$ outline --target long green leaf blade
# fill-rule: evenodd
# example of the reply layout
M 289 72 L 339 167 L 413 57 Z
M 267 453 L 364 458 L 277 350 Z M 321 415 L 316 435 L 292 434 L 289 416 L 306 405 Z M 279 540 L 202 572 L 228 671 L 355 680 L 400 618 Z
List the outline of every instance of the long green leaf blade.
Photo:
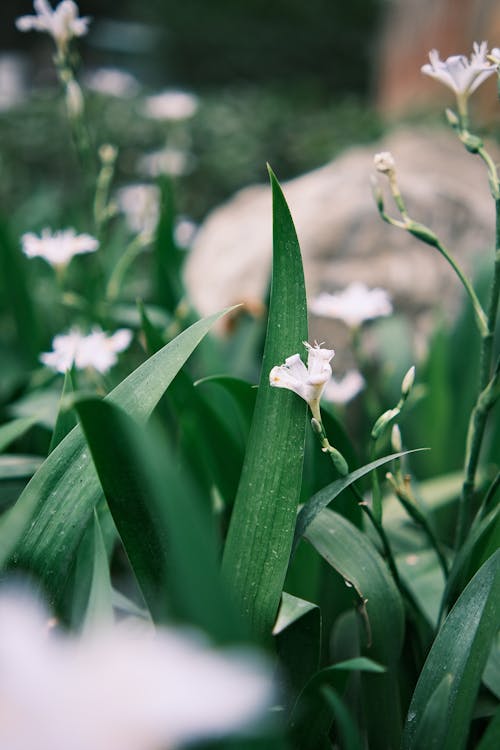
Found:
M 259 389 L 244 465 L 229 529 L 223 561 L 223 569 L 227 579 L 231 580 L 236 597 L 256 634 L 261 637 L 269 637 L 277 612 L 290 554 L 300 489 L 305 435 L 305 403 L 292 393 L 269 387 L 269 373 L 273 365 L 282 363 L 286 357 L 302 350 L 302 343 L 307 337 L 307 313 L 304 280 L 299 244 L 287 204 L 274 174 L 270 171 L 273 200 L 273 270 L 268 324 Z
M 481 678 L 500 619 L 500 551 L 497 551 L 479 570 L 463 592 L 444 623 L 433 645 L 423 668 L 410 705 L 405 727 L 402 746 L 403 750 L 414 750 L 420 726 L 426 714 L 428 704 L 432 699 L 445 674 L 450 674 L 453 682 L 449 692 L 443 720 L 446 724 L 446 732 L 442 746 L 442 750 L 461 750 L 466 744 L 475 701 Z
M 57 599 L 64 587 L 76 549 L 102 491 L 80 428 L 76 427 L 54 450 L 33 477 L 16 504 L 2 521 L 0 528 L 0 550 L 14 551 L 11 564 L 30 571 L 42 581 L 53 599 Z M 195 323 L 140 366 L 111 392 L 107 398 L 139 421 L 145 422 L 174 377 L 196 347 L 223 313 L 218 313 Z

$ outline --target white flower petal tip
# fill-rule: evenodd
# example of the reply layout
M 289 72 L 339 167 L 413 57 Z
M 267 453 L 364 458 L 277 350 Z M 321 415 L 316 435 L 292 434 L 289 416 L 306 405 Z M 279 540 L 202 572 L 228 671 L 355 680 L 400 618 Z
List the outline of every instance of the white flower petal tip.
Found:
M 337 404 L 346 404 L 353 400 L 365 387 L 365 381 L 361 374 L 355 370 L 350 370 L 339 380 L 333 378 L 327 383 L 322 397 L 327 401 Z
M 52 342 L 52 351 L 40 354 L 40 361 L 54 371 L 64 373 L 74 365 L 76 369 L 83 369 L 92 368 L 105 375 L 118 361 L 117 354 L 125 350 L 130 345 L 132 338 L 132 332 L 127 329 L 120 329 L 110 336 L 106 335 L 99 327 L 95 327 L 90 334 L 84 335 L 77 329 L 72 329 L 66 334 L 61 334 L 55 337 Z
M 386 174 L 394 171 L 395 167 L 395 160 L 390 152 L 380 152 L 374 155 L 374 165 L 377 171 Z
M 317 343 L 313 346 L 304 341 L 304 344 L 308 351 L 308 362 L 306 366 L 298 353 L 288 357 L 283 365 L 273 367 L 270 373 L 270 386 L 284 388 L 296 393 L 310 405 L 318 402 L 326 384 L 330 378 L 332 372 L 330 362 L 334 355 L 334 350 L 322 349 Z
M 489 62 L 487 43 L 484 41 L 480 43 L 474 42 L 473 51 L 469 59 L 463 55 L 453 55 L 442 61 L 437 50 L 432 50 L 429 54 L 429 62 L 421 67 L 421 72 L 436 79 L 455 92 L 458 97 L 467 97 L 471 94 L 491 75 L 496 71 L 497 63 Z M 499 50 L 495 47 L 492 53 Z
M 63 230 L 52 233 L 50 229 L 44 228 L 40 237 L 32 233 L 25 233 L 21 239 L 23 252 L 28 257 L 41 257 L 54 266 L 65 266 L 76 255 L 93 252 L 97 250 L 99 246 L 98 240 L 88 234 L 77 235 L 74 229 Z
M 393 308 L 388 292 L 381 288 L 369 289 L 364 283 L 354 282 L 341 292 L 333 294 L 323 293 L 311 301 L 310 311 L 317 316 L 341 320 L 352 328 L 357 328 L 365 321 L 392 314 Z
M 244 729 L 264 715 L 277 698 L 267 662 L 253 652 L 225 651 L 214 648 L 203 638 L 170 628 L 154 628 L 129 620 L 116 625 L 98 626 L 80 636 L 69 636 L 49 627 L 49 614 L 27 594 L 5 589 L 0 591 L 0 693 L 2 700 L 2 720 L 0 724 L 0 748 L 20 750 L 148 750 L 154 748 L 173 748 L 204 739 L 215 738 Z
M 34 0 L 34 9 L 37 15 L 28 15 L 19 17 L 16 21 L 16 27 L 23 32 L 34 30 L 47 33 L 51 35 L 59 48 L 64 49 L 73 37 L 79 37 L 87 34 L 90 17 L 79 17 L 79 10 L 77 4 L 71 0 L 62 0 L 54 10 L 46 0 Z

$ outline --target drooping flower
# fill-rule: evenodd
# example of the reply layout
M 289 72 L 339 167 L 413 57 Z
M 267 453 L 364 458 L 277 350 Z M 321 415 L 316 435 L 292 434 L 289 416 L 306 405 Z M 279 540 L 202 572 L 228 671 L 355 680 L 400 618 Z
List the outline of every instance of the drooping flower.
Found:
M 64 635 L 49 625 L 48 614 L 27 595 L 3 591 L 0 597 L 0 747 L 11 750 L 154 750 L 161 747 L 169 750 L 200 739 L 220 736 L 243 728 L 263 714 L 273 700 L 274 692 L 267 666 L 255 654 L 216 650 L 202 638 L 172 629 L 158 629 L 130 620 L 117 625 L 97 626 L 77 637 Z
M 167 90 L 158 94 L 150 96 L 145 99 L 143 110 L 144 115 L 152 119 L 178 121 L 188 119 L 194 115 L 198 108 L 198 98 L 193 94 L 184 91 L 174 90 Z
M 105 375 L 117 362 L 117 354 L 125 350 L 130 344 L 132 337 L 132 332 L 127 329 L 120 329 L 111 335 L 107 335 L 102 329 L 95 327 L 87 336 L 75 328 L 71 329 L 68 333 L 55 336 L 52 342 L 52 351 L 40 354 L 41 362 L 55 371 L 64 373 L 74 365 L 76 369 L 83 369 L 92 368 Z
M 273 366 L 269 376 L 271 386 L 290 389 L 307 402 L 314 417 L 319 420 L 319 402 L 324 389 L 332 374 L 330 362 L 334 355 L 334 350 L 324 349 L 318 344 L 312 346 L 304 341 L 304 345 L 308 351 L 308 361 L 306 366 L 298 353 L 286 358 L 285 363 L 279 366 Z
M 27 257 L 41 257 L 54 266 L 65 266 L 75 255 L 96 251 L 99 245 L 98 241 L 89 234 L 83 234 L 77 235 L 74 229 L 63 230 L 52 233 L 50 229 L 44 228 L 40 237 L 32 233 L 27 233 L 22 236 L 22 249 Z
M 495 72 L 496 66 L 490 63 L 487 58 L 487 42 L 483 41 L 479 44 L 474 41 L 473 50 L 469 60 L 465 55 L 455 55 L 448 57 L 445 61 L 441 60 L 437 50 L 432 50 L 429 54 L 430 63 L 425 64 L 421 67 L 421 71 L 439 81 L 455 92 L 458 99 L 466 99 L 491 75 Z
M 343 377 L 338 380 L 332 377 L 327 383 L 322 397 L 327 401 L 337 404 L 344 404 L 348 403 L 356 397 L 363 389 L 365 385 L 365 381 L 359 371 L 355 370 L 349 370 Z
M 393 309 L 387 290 L 380 288 L 369 289 L 364 283 L 354 282 L 341 292 L 333 294 L 323 293 L 310 302 L 310 309 L 315 315 L 343 320 L 350 328 L 357 328 L 365 321 L 379 317 L 390 315 Z
M 85 35 L 88 31 L 89 17 L 79 17 L 79 10 L 77 4 L 71 0 L 62 0 L 54 10 L 47 0 L 34 0 L 34 9 L 37 15 L 28 15 L 19 17 L 16 21 L 17 28 L 23 32 L 32 30 L 49 33 L 53 38 L 59 50 L 64 52 L 72 38 Z

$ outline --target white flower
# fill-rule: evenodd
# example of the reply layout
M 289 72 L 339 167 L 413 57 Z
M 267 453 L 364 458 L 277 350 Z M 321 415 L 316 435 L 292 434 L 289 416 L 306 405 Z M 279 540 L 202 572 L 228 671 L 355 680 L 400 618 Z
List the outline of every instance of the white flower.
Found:
M 149 235 L 153 233 L 158 223 L 160 211 L 160 193 L 159 188 L 155 185 L 137 183 L 129 185 L 119 189 L 116 194 L 116 200 L 121 211 L 125 214 L 126 220 L 130 230 L 135 233 Z
M 197 232 L 198 228 L 197 224 L 188 218 L 180 216 L 176 221 L 174 229 L 174 238 L 178 247 L 183 248 L 189 248 L 192 244 Z
M 488 56 L 487 56 L 490 61 L 497 67 L 500 65 L 500 48 L 496 47 L 490 51 L 490 52 Z
M 104 374 L 108 372 L 117 362 L 117 354 L 128 347 L 132 338 L 132 332 L 127 329 L 120 329 L 110 336 L 105 333 L 99 327 L 95 327 L 90 334 L 85 335 L 75 328 L 71 329 L 68 333 L 55 336 L 52 342 L 52 351 L 43 353 L 39 356 L 42 363 L 55 371 L 63 373 L 74 365 L 78 369 L 92 368 Z
M 77 4 L 71 0 L 62 0 L 54 10 L 46 0 L 34 0 L 34 8 L 36 15 L 21 16 L 16 21 L 17 28 L 22 32 L 33 30 L 49 33 L 54 39 L 58 48 L 64 51 L 71 39 L 85 35 L 88 31 L 89 17 L 80 18 Z
M 380 152 L 374 155 L 374 165 L 377 170 L 378 171 L 386 174 L 393 171 L 395 168 L 395 162 L 393 157 L 390 152 Z
M 495 72 L 496 67 L 487 61 L 487 41 L 480 44 L 474 41 L 473 50 L 470 59 L 463 55 L 456 55 L 448 57 L 445 61 L 440 60 L 438 50 L 432 50 L 429 54 L 430 63 L 421 66 L 421 72 L 438 80 L 455 92 L 458 97 L 466 98 L 475 91 L 482 82 Z
M 289 389 L 293 391 L 307 402 L 315 418 L 319 419 L 319 401 L 324 389 L 332 374 L 330 362 L 334 355 L 334 350 L 323 349 L 317 344 L 312 346 L 305 342 L 304 343 L 308 351 L 308 359 L 307 368 L 298 353 L 288 357 L 283 365 L 273 367 L 269 376 L 271 386 Z
M 343 320 L 350 328 L 358 328 L 364 321 L 391 314 L 393 308 L 387 291 L 381 288 L 369 289 L 364 283 L 354 282 L 343 291 L 335 294 L 322 293 L 311 302 L 310 309 L 315 315 Z
M 147 117 L 154 119 L 175 121 L 188 119 L 194 115 L 198 108 L 198 98 L 194 95 L 187 92 L 175 90 L 167 90 L 158 94 L 146 98 L 144 103 L 143 112 Z
M 337 380 L 332 377 L 326 385 L 323 395 L 324 399 L 333 403 L 340 404 L 346 404 L 355 398 L 363 389 L 365 385 L 364 377 L 356 370 L 349 370 L 341 379 Z
M 32 233 L 27 233 L 22 236 L 22 250 L 29 257 L 41 257 L 54 266 L 65 266 L 75 255 L 96 251 L 99 245 L 98 241 L 89 234 L 83 234 L 77 235 L 74 229 L 63 230 L 52 233 L 50 229 L 44 228 L 40 237 Z
M 175 177 L 184 175 L 190 172 L 193 166 L 193 159 L 192 155 L 185 151 L 179 149 L 169 148 L 164 148 L 145 155 L 138 161 L 138 169 L 144 176 L 155 177 L 164 174 Z
M 124 98 L 132 97 L 138 93 L 139 89 L 139 84 L 136 78 L 131 74 L 125 71 L 115 68 L 99 68 L 86 75 L 84 80 L 87 87 L 92 90 L 105 95 Z
M 170 629 L 156 629 L 128 621 L 119 625 L 95 627 L 78 637 L 67 636 L 48 626 L 48 615 L 27 596 L 3 592 L 0 597 L 0 747 L 5 750 L 142 750 L 170 749 L 204 738 L 217 737 L 243 728 L 263 714 L 274 696 L 268 669 L 255 654 L 216 650 L 200 637 Z

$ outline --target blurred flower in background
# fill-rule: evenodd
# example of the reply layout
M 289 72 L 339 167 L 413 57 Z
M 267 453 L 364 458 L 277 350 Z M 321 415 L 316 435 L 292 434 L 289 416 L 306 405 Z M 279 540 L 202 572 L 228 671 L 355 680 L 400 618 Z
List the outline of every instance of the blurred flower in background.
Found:
M 39 237 L 33 233 L 27 233 L 22 236 L 22 248 L 25 255 L 30 258 L 41 257 L 54 266 L 65 266 L 76 255 L 97 251 L 99 244 L 97 239 L 88 234 L 77 234 L 73 228 L 53 232 L 48 228 L 44 228 Z
M 127 349 L 132 339 L 132 332 L 127 329 L 120 329 L 110 336 L 98 327 L 94 327 L 90 334 L 86 335 L 76 328 L 71 329 L 68 333 L 55 336 L 52 343 L 53 351 L 40 354 L 40 359 L 43 364 L 57 372 L 64 373 L 74 365 L 76 369 L 83 369 L 92 368 L 105 375 L 118 361 L 117 354 Z
M 115 197 L 120 211 L 125 214 L 126 221 L 129 228 L 133 233 L 149 235 L 153 233 L 157 225 L 159 217 L 159 209 L 160 193 L 159 189 L 156 185 L 139 183 L 126 186 L 118 190 Z
M 194 164 L 194 157 L 189 152 L 176 148 L 166 147 L 166 148 L 149 153 L 140 158 L 138 162 L 138 171 L 145 176 L 156 177 L 163 174 L 175 177 L 185 175 L 192 171 Z
M 114 626 L 95 625 L 78 637 L 68 636 L 57 630 L 45 609 L 25 594 L 4 590 L 0 595 L 0 746 L 6 750 L 154 750 L 161 747 L 168 750 L 202 738 L 217 737 L 248 726 L 252 720 L 260 718 L 275 696 L 268 669 L 258 657 L 247 652 L 216 650 L 200 636 L 171 629 L 154 629 L 146 623 L 130 619 Z
M 366 321 L 391 314 L 393 310 L 388 292 L 381 288 L 369 289 L 365 284 L 358 282 L 353 282 L 342 291 L 334 294 L 322 293 L 312 300 L 309 306 L 311 312 L 318 316 L 343 320 L 350 328 L 356 328 Z
M 154 119 L 172 121 L 176 121 L 188 119 L 194 115 L 198 109 L 199 103 L 198 98 L 194 95 L 185 91 L 171 90 L 167 90 L 157 94 L 146 98 L 144 102 L 143 112 L 145 116 Z
M 124 98 L 131 98 L 137 95 L 140 90 L 140 85 L 136 77 L 130 73 L 120 69 L 110 67 L 108 68 L 98 68 L 91 71 L 84 76 L 84 81 L 87 88 L 103 95 Z
M 355 370 L 349 370 L 342 378 L 338 379 L 332 377 L 327 383 L 322 397 L 327 401 L 337 404 L 346 404 L 353 400 L 365 387 L 365 380 L 359 371 Z

